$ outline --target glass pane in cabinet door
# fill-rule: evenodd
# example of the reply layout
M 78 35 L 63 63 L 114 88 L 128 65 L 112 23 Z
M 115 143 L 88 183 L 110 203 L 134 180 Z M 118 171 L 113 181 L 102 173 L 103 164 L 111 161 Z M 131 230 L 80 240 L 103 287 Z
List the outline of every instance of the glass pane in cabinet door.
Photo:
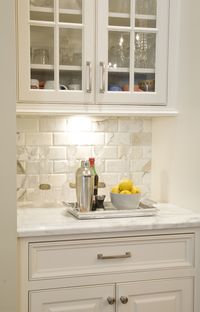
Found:
M 108 38 L 108 91 L 129 91 L 129 78 L 130 56 L 130 32 L 109 31 Z
M 30 84 L 31 88 L 37 88 L 33 84 L 33 79 L 38 81 L 39 88 L 44 89 L 42 88 L 54 89 L 54 32 L 54 28 L 50 27 L 34 26 L 30 26 L 30 57 L 31 65 L 30 63 L 31 75 L 31 80 Z M 51 81 L 51 83 L 48 82 Z
M 54 0 L 30 0 L 30 18 L 31 20 L 46 21 L 53 21 L 54 19 Z
M 137 92 L 155 92 L 155 73 L 139 73 L 135 72 L 134 81 L 134 91 Z
M 155 28 L 156 26 L 157 7 L 157 0 L 136 0 L 135 7 L 135 25 L 136 27 L 140 27 Z
M 157 34 L 153 33 L 136 32 L 135 35 L 135 68 L 148 68 L 154 70 L 155 68 L 156 45 L 156 35 Z
M 82 0 L 59 0 L 59 21 L 65 23 L 82 23 Z
M 60 78 L 60 84 L 66 86 L 70 90 L 82 90 L 82 29 L 61 28 L 59 32 L 59 41 L 60 45 L 59 50 L 59 56 Z M 63 86 L 63 90 L 65 89 Z
M 60 90 L 67 91 L 75 91 L 82 90 L 82 72 L 78 71 L 68 70 L 60 70 L 59 75 L 60 86 Z
M 109 13 L 108 17 L 109 21 L 108 20 L 109 25 L 120 26 L 130 26 L 130 0 L 109 0 Z
M 129 83 L 129 72 L 115 72 L 109 71 L 108 74 L 108 91 L 115 92 L 119 92 L 128 91 L 130 90 Z
M 113 31 L 109 31 L 108 38 L 108 66 L 112 68 L 117 70 L 119 68 L 129 68 L 130 56 L 129 57 L 130 49 L 130 33 L 126 32 Z

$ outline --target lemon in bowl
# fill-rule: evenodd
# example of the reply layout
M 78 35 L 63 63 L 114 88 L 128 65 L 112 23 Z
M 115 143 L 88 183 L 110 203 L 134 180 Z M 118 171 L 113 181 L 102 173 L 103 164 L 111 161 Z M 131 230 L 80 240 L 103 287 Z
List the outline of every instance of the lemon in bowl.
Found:
M 139 188 L 135 186 L 131 180 L 127 179 L 122 179 L 119 184 L 115 185 L 111 190 L 110 195 L 112 205 L 117 209 L 121 210 L 125 210 L 134 209 L 138 208 L 141 198 L 141 192 Z

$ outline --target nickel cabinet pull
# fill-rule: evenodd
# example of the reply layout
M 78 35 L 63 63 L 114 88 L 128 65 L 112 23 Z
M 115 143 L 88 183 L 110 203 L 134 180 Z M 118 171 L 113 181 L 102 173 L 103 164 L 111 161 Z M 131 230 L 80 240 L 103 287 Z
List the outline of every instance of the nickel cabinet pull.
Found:
M 121 295 L 120 300 L 122 304 L 127 304 L 128 300 L 128 298 L 124 296 L 122 296 Z
M 97 259 L 101 260 L 112 259 L 117 259 L 126 258 L 130 258 L 131 256 L 131 252 L 126 252 L 125 254 L 119 255 L 104 256 L 103 254 L 97 254 Z
M 105 64 L 104 62 L 100 62 L 100 67 L 101 71 L 100 78 L 100 93 L 104 93 L 105 91 Z
M 111 305 L 113 305 L 115 302 L 115 298 L 109 296 L 107 299 L 108 303 Z
M 92 91 L 92 78 L 91 74 L 92 68 L 91 63 L 92 62 L 88 61 L 86 63 L 87 70 L 88 68 L 87 82 L 86 91 L 87 93 L 91 93 Z

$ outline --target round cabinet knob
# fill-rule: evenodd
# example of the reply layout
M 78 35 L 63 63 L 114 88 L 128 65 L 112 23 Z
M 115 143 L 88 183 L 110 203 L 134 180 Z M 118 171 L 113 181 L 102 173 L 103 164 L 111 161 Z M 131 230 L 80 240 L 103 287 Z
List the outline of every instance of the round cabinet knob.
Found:
M 107 300 L 110 305 L 113 305 L 115 302 L 115 298 L 109 297 L 108 296 Z
M 122 304 L 126 304 L 128 302 L 128 298 L 124 296 L 122 296 L 121 295 L 120 300 Z

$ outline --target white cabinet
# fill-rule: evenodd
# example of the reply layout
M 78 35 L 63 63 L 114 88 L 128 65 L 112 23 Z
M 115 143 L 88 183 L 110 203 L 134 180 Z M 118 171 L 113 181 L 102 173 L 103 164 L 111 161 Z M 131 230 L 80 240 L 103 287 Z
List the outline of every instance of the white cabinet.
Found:
M 62 312 L 66 311 L 69 312 L 114 312 L 115 305 L 108 303 L 112 303 L 112 298 L 115 298 L 114 290 L 115 292 L 114 285 L 110 285 L 106 286 L 102 285 L 103 286 L 83 287 L 78 287 L 70 288 L 55 290 L 41 291 L 37 292 L 37 291 L 30 292 L 29 301 L 29 312 Z
M 156 106 L 164 106 L 167 102 L 168 44 L 169 14 L 169 0 L 139 0 L 28 0 L 18 0 L 18 111 L 41 112 L 45 110 L 70 112 L 74 110 L 78 112 L 103 112 L 107 109 L 113 112 L 119 110 L 123 113 L 128 109 L 134 111 L 136 105 L 140 107 L 147 105 L 153 110 Z
M 23 238 L 19 238 L 19 279 L 20 289 L 19 312 L 82 311 L 112 311 L 121 312 L 125 311 L 140 312 L 198 312 L 200 303 L 197 295 L 199 288 L 199 239 L 198 232 L 188 230 L 185 234 L 181 231 L 163 231 L 159 233 L 154 232 L 138 235 L 130 234 L 122 235 L 112 234 L 110 238 L 103 238 L 99 235 L 89 235 L 85 238 L 76 235 L 69 238 L 64 236 Z
M 136 283 L 131 283 L 121 284 L 117 285 L 116 294 L 117 299 L 118 297 L 117 306 L 117 312 L 126 312 L 130 311 L 135 312 L 186 312 L 193 311 L 193 280 L 185 278 L 186 279 L 181 279 L 149 281 L 144 281 Z
M 31 291 L 29 295 L 29 312 L 49 312 L 53 311 L 55 312 L 66 311 L 70 312 L 74 311 L 79 312 L 83 311 L 88 312 L 110 312 L 114 311 L 121 312 L 125 312 L 129 311 L 136 312 L 186 312 L 193 311 L 193 279 L 186 278 L 184 279 L 162 280 L 156 281 L 145 281 L 133 283 L 121 283 L 114 285 L 98 285 L 82 287 L 77 287 L 39 291 Z

